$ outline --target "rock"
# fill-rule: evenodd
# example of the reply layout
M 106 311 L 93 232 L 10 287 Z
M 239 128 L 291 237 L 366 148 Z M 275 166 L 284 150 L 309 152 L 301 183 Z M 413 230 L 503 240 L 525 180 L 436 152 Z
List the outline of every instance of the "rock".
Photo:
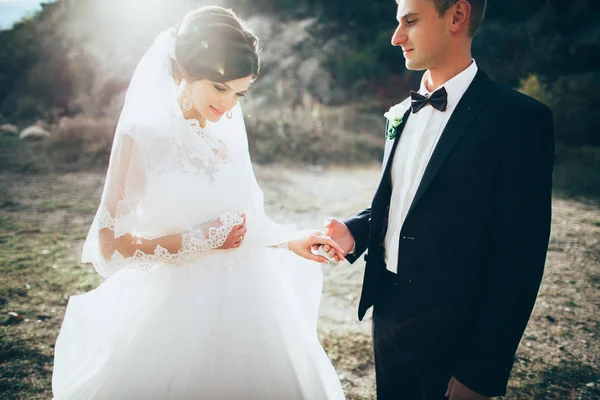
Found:
M 39 121 L 38 119 L 34 125 L 41 128 L 45 130 L 48 130 L 49 128 L 49 126 L 47 122 L 43 120 L 40 119 Z
M 39 141 L 48 139 L 50 137 L 50 133 L 45 129 L 35 125 L 33 125 L 26 128 L 20 133 L 19 138 L 23 141 Z
M 261 75 L 260 81 L 253 90 L 254 101 L 254 106 L 265 107 L 269 104 L 294 110 L 298 108 L 311 111 L 314 104 L 328 104 L 339 98 L 331 75 L 326 69 L 322 60 L 327 60 L 327 55 L 323 53 L 320 42 L 312 35 L 311 31 L 318 23 L 317 18 L 308 18 L 290 21 L 282 21 L 270 15 L 261 14 L 251 17 L 247 23 L 260 39 L 261 55 L 261 64 L 265 73 Z
M 16 135 L 18 134 L 18 130 L 17 126 L 10 124 L 4 124 L 0 125 L 0 135 Z
M 4 320 L 2 325 L 6 326 L 19 324 L 20 323 L 24 320 L 24 317 L 15 312 L 9 312 L 6 319 Z

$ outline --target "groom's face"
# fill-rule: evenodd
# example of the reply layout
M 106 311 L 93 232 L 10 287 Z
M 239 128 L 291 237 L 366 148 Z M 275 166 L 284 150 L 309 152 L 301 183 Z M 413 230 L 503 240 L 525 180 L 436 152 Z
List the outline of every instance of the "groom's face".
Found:
M 402 47 L 407 69 L 412 70 L 423 70 L 432 68 L 444 62 L 449 47 L 448 43 L 450 36 L 448 11 L 444 16 L 440 17 L 433 0 L 398 0 L 397 17 L 398 25 L 392 38 L 392 45 Z

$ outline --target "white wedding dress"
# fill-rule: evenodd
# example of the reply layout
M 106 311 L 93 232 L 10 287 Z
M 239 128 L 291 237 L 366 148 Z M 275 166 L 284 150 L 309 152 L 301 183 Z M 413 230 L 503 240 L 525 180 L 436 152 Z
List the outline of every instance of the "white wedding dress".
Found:
M 82 295 L 71 297 L 56 345 L 52 385 L 55 400 L 124 400 L 251 399 L 294 400 L 344 399 L 344 395 L 336 372 L 318 340 L 316 325 L 322 282 L 320 265 L 298 258 L 288 251 L 268 247 L 300 234 L 293 227 L 276 225 L 265 215 L 262 195 L 251 166 L 241 108 L 236 106 L 232 117 L 200 129 L 197 122 L 184 120 L 175 100 L 177 89 L 170 76 L 169 52 L 172 45 L 171 32 L 160 35 L 141 61 L 133 77 L 117 129 L 101 203 L 84 246 L 83 261 L 91 263 L 107 279 L 96 289 Z M 175 234 L 183 234 L 183 249 L 175 255 L 159 246 L 150 254 L 139 251 L 127 257 L 116 251 L 107 256 L 107 232 L 110 239 L 132 234 L 134 244 Z M 217 250 L 233 227 L 241 222 L 241 214 L 246 214 L 248 232 L 240 249 Z

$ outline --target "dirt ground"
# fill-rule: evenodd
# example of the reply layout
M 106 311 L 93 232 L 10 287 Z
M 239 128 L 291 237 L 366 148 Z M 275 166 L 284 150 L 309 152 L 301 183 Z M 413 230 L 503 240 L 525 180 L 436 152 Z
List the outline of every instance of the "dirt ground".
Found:
M 103 180 L 101 171 L 47 175 L 2 173 L 0 180 L 0 399 L 51 399 L 50 383 L 53 346 L 69 295 L 90 290 L 100 283 L 98 276 L 79 262 L 81 247 L 97 205 Z M 592 201 L 555 199 L 552 235 L 544 279 L 533 315 L 518 352 L 506 399 L 600 399 L 600 207 Z M 346 217 L 369 205 L 380 175 L 379 167 L 341 168 L 295 168 L 273 165 L 257 167 L 257 175 L 263 189 L 269 214 L 278 222 L 296 222 L 300 228 L 320 228 L 324 218 L 331 216 Z M 349 399 L 374 399 L 374 374 L 370 332 L 370 313 L 363 322 L 357 321 L 357 306 L 364 265 L 361 261 L 352 266 L 346 263 L 324 267 L 325 284 L 319 324 L 320 338 L 335 366 Z

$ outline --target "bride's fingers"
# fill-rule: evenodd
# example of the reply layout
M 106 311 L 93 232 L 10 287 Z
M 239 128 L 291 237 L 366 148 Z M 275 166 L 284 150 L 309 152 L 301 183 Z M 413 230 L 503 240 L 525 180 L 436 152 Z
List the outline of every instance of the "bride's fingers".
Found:
M 328 245 L 336 251 L 337 255 L 342 257 L 343 260 L 344 258 L 344 252 L 338 244 L 330 238 L 326 237 L 320 237 L 314 239 L 318 241 L 323 245 Z
M 304 252 L 304 250 L 301 255 L 301 256 L 305 258 L 319 263 L 327 264 L 331 263 L 325 257 L 313 254 L 312 252 L 308 251 Z
M 331 248 L 332 247 L 326 244 L 322 246 L 324 252 L 326 253 L 330 252 Z

